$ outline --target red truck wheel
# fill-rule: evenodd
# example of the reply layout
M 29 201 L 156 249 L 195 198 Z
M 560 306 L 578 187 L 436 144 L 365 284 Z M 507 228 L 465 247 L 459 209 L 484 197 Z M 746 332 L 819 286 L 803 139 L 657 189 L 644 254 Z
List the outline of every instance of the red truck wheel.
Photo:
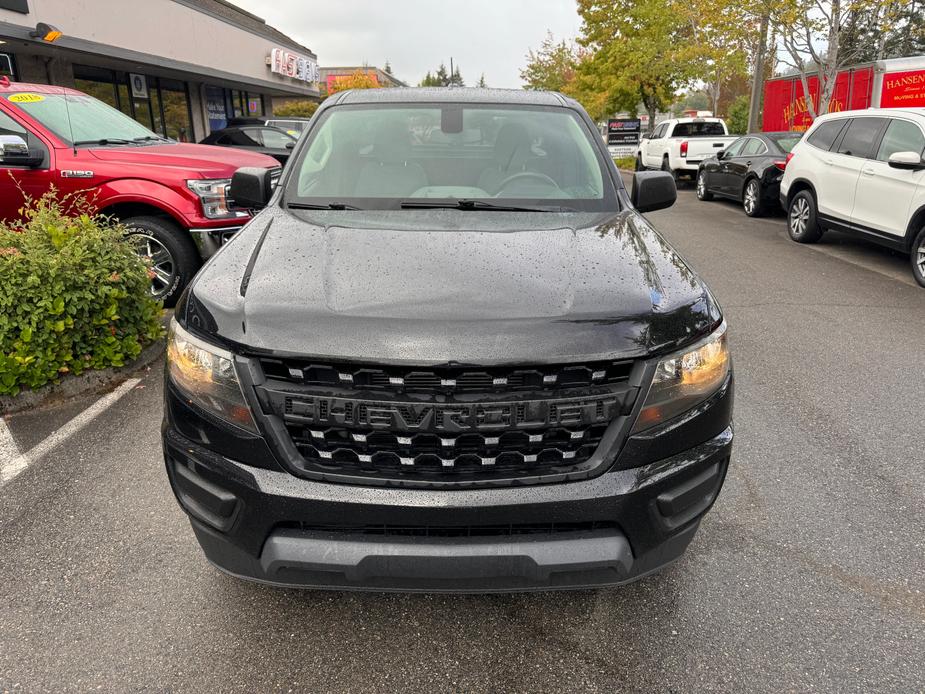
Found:
M 174 306 L 180 295 L 196 273 L 200 264 L 199 255 L 191 239 L 173 222 L 155 217 L 140 216 L 123 220 L 138 253 L 149 263 L 152 276 L 151 292 L 155 298 L 164 302 L 165 308 Z

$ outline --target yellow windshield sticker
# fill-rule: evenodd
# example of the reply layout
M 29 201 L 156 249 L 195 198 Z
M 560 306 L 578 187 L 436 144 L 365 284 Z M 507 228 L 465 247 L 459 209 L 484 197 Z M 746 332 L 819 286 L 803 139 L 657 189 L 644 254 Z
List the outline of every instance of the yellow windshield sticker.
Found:
M 8 96 L 8 101 L 16 103 L 34 103 L 43 101 L 45 98 L 43 95 L 34 93 L 19 93 Z

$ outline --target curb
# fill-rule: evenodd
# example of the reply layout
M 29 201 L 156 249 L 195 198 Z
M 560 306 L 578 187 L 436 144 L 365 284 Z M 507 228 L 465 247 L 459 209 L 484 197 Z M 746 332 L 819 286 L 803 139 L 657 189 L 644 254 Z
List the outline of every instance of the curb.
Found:
M 14 396 L 0 396 L 0 413 L 9 414 L 42 407 L 81 395 L 106 390 L 141 368 L 148 366 L 164 354 L 167 342 L 162 338 L 146 347 L 134 361 L 122 367 L 111 367 L 99 370 L 90 370 L 78 376 L 70 376 L 57 383 L 48 384 L 36 390 L 25 390 Z

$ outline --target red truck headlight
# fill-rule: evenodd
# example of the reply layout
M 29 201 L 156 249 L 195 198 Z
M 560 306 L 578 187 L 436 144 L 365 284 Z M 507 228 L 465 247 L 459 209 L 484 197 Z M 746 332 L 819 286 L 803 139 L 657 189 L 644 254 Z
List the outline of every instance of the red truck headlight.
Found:
M 227 194 L 228 187 L 231 183 L 231 179 L 194 179 L 187 181 L 187 187 L 198 196 L 201 203 L 204 216 L 210 219 L 222 219 L 240 217 L 246 217 L 248 213 L 241 211 L 236 211 L 229 208 Z

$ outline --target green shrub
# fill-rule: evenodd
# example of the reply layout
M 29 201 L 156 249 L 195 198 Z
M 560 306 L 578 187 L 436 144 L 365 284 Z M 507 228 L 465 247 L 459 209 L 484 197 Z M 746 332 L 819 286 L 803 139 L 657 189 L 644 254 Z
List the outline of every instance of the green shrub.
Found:
M 0 394 L 15 394 L 24 388 L 37 388 L 68 373 L 79 374 L 85 370 L 121 366 L 138 355 L 144 346 L 161 336 L 163 329 L 160 323 L 161 306 L 151 298 L 148 269 L 124 236 L 125 228 L 106 219 L 89 215 L 79 202 L 70 201 L 67 215 L 53 190 L 38 200 L 26 203 L 23 221 L 0 225 Z
M 636 161 L 635 157 L 623 157 L 621 158 L 614 158 L 615 163 L 619 169 L 634 170 Z
M 737 96 L 730 106 L 728 116 L 726 120 L 730 134 L 747 134 L 748 124 L 750 104 L 750 98 L 748 94 Z
M 273 112 L 273 118 L 300 117 L 308 118 L 313 116 L 319 105 L 318 103 L 307 100 L 293 100 L 274 107 Z

